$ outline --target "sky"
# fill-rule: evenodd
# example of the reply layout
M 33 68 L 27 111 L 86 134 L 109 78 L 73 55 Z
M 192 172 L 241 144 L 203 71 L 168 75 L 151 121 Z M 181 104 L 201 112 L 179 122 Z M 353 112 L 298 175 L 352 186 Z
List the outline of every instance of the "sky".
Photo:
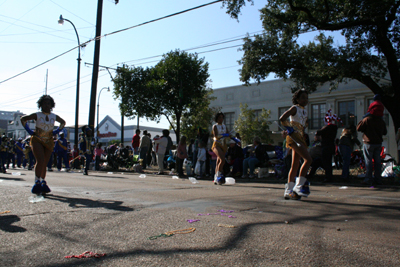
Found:
M 122 0 L 116 5 L 113 0 L 103 0 L 102 35 L 107 35 L 101 39 L 100 52 L 100 65 L 115 68 L 124 64 L 147 67 L 153 66 L 159 62 L 163 54 L 178 49 L 193 53 L 197 53 L 209 63 L 210 83 L 213 89 L 242 84 L 239 79 L 240 66 L 237 61 L 241 59 L 243 53 L 238 50 L 243 42 L 242 38 L 248 34 L 261 33 L 262 29 L 259 10 L 265 5 L 266 1 L 256 0 L 254 5 L 247 4 L 243 9 L 238 21 L 230 17 L 220 3 L 214 4 L 158 21 L 113 34 L 108 34 L 175 13 L 208 3 L 213 0 L 148 0 L 144 1 Z M 36 101 L 46 92 L 54 98 L 56 105 L 53 112 L 63 118 L 67 125 L 75 125 L 75 110 L 77 63 L 78 50 L 76 49 L 12 79 L 8 79 L 59 55 L 77 46 L 77 38 L 72 25 L 66 21 L 63 26 L 57 23 L 60 15 L 72 22 L 77 29 L 81 44 L 95 37 L 95 30 L 97 7 L 97 0 L 70 0 L 66 1 L 56 0 L 0 0 L 0 106 L 0 110 L 11 111 L 19 111 L 28 114 L 38 111 Z M 79 108 L 79 124 L 88 124 L 93 59 L 94 57 L 94 42 L 90 42 L 81 51 L 81 62 Z M 107 114 L 120 124 L 121 118 L 118 106 L 119 101 L 112 94 L 113 85 L 109 73 L 100 67 L 97 89 L 96 106 L 99 98 L 99 114 L 100 122 Z M 165 128 L 170 126 L 164 118 L 159 124 L 140 118 L 140 125 Z M 131 119 L 125 118 L 125 125 L 136 125 L 136 118 Z M 99 90 L 110 87 L 110 92 L 103 90 L 98 98 Z M 305 40 L 313 37 L 305 36 Z M 110 75 L 116 75 L 113 70 Z M 48 76 L 46 87 L 46 72 Z

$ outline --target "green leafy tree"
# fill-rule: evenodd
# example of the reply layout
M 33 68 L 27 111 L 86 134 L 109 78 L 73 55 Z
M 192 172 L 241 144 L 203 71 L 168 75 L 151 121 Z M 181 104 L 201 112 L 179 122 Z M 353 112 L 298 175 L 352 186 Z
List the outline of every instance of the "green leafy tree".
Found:
M 248 104 L 240 104 L 240 113 L 238 119 L 235 121 L 234 126 L 235 131 L 240 133 L 242 140 L 241 140 L 244 145 L 253 144 L 253 138 L 257 136 L 260 137 L 263 143 L 271 143 L 273 142 L 270 137 L 270 133 L 269 126 L 271 123 L 269 122 L 270 114 L 270 110 L 267 111 L 263 108 L 260 114 L 256 117 L 255 111 L 249 108 L 248 109 Z
M 120 140 L 114 139 L 112 141 L 111 139 L 108 143 L 109 146 L 114 145 L 119 145 L 120 144 Z
M 212 92 L 209 88 L 206 95 L 201 99 L 197 99 L 195 104 L 193 104 L 194 108 L 189 109 L 185 111 L 181 119 L 181 134 L 186 136 L 189 139 L 196 138 L 197 132 L 199 127 L 207 131 L 215 122 L 214 121 L 215 114 L 221 111 L 221 107 L 209 107 L 210 103 L 216 97 L 212 97 Z M 176 125 L 176 118 L 173 119 L 173 125 Z
M 198 58 L 198 54 L 189 54 L 183 51 L 177 50 L 163 55 L 162 60 L 155 66 L 151 68 L 133 67 L 124 66 L 118 69 L 116 77 L 113 79 L 114 83 L 114 97 L 121 99 L 120 107 L 121 113 L 128 117 L 140 116 L 158 122 L 162 116 L 166 117 L 175 132 L 178 142 L 180 138 L 180 128 L 182 116 L 192 110 L 196 110 L 196 104 L 207 95 L 207 89 L 206 85 L 209 77 L 208 68 L 208 63 L 204 62 L 204 58 Z M 173 118 L 176 120 L 176 124 L 171 123 Z
M 260 10 L 264 33 L 253 38 L 247 37 L 243 46 L 244 55 L 242 59 L 241 80 L 248 83 L 252 78 L 259 82 L 271 73 L 275 73 L 278 78 L 291 79 L 297 84 L 295 89 L 303 87 L 311 92 L 315 91 L 318 85 L 329 82 L 332 89 L 336 89 L 338 84 L 353 79 L 357 80 L 364 84 L 375 94 L 381 94 L 383 103 L 391 115 L 396 129 L 400 127 L 400 113 L 397 108 L 400 101 L 400 70 L 399 66 L 400 48 L 400 1 L 394 0 L 366 0 L 362 1 L 350 0 L 272 0 L 266 2 L 266 6 Z M 241 9 L 246 3 L 253 3 L 253 0 L 225 0 L 224 4 L 227 8 L 227 13 L 237 19 Z M 307 44 L 299 44 L 298 39 L 300 34 L 313 31 L 320 31 L 314 41 Z M 333 37 L 325 35 L 330 32 L 339 32 L 345 37 L 346 43 L 342 45 L 336 44 Z

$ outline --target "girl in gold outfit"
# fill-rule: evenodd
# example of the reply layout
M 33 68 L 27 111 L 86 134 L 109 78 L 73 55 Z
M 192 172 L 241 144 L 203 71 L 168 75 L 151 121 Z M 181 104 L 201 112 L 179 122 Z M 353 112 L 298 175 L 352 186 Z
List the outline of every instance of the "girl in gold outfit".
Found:
M 298 90 L 294 93 L 292 98 L 293 106 L 286 111 L 280 118 L 281 124 L 286 127 L 287 131 L 286 141 L 287 147 L 292 149 L 292 163 L 288 178 L 288 182 L 285 186 L 284 199 L 299 199 L 303 196 L 306 197 L 310 194 L 308 181 L 305 177 L 312 162 L 312 159 L 308 151 L 308 147 L 305 140 L 305 129 L 308 125 L 308 121 L 306 105 L 308 104 L 308 92 L 303 89 L 302 90 Z M 300 161 L 301 157 L 304 161 L 300 168 Z M 296 177 L 299 167 L 300 169 L 300 176 Z M 290 121 L 287 121 L 288 117 Z
M 46 174 L 46 167 L 54 147 L 53 135 L 57 134 L 65 127 L 65 121 L 57 115 L 50 113 L 55 106 L 55 103 L 52 97 L 48 95 L 42 95 L 37 102 L 40 112 L 30 114 L 21 117 L 21 122 L 25 129 L 32 135 L 30 143 L 33 153 L 36 159 L 35 169 L 35 183 L 31 191 L 35 194 L 45 194 L 51 191 L 45 180 Z M 36 122 L 36 127 L 34 131 L 29 128 L 28 121 L 35 120 Z M 60 126 L 54 131 L 54 125 L 56 121 L 60 123 Z

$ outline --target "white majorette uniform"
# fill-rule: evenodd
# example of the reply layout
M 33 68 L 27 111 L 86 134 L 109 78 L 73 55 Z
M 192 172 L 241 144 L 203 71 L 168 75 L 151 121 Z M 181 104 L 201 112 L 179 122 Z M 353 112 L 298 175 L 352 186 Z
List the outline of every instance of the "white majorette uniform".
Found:
M 35 132 L 31 139 L 31 145 L 33 141 L 34 142 L 38 142 L 42 144 L 46 149 L 53 151 L 54 145 L 53 134 L 53 130 L 56 119 L 56 115 L 52 113 L 48 113 L 48 114 L 41 112 L 37 112 L 36 114 L 37 116 Z
M 286 147 L 291 147 L 292 145 L 296 145 L 292 138 L 296 140 L 299 143 L 307 147 L 304 135 L 304 130 L 305 130 L 308 117 L 307 109 L 302 107 L 298 105 L 293 105 L 295 106 L 297 110 L 295 115 L 289 117 L 290 122 L 290 126 L 294 128 L 295 132 L 291 135 L 291 139 L 288 135 L 286 138 Z
M 221 135 L 227 133 L 227 129 L 225 125 L 224 124 L 218 125 L 220 124 L 214 124 L 213 126 L 213 130 L 215 125 L 218 131 L 218 136 L 213 132 L 214 137 L 213 138 L 214 142 L 212 146 L 212 150 L 213 149 L 216 147 L 220 147 L 223 151 L 225 154 L 227 150 L 227 144 L 229 140 L 228 139 L 230 138 L 224 137 Z

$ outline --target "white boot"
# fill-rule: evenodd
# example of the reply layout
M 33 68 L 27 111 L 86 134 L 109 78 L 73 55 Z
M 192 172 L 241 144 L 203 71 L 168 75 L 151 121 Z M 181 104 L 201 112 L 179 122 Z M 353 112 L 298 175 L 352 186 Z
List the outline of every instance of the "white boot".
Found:
M 293 189 L 293 190 L 297 195 L 307 197 L 310 193 L 309 187 L 309 183 L 306 178 L 301 176 L 296 178 L 296 184 Z
M 217 179 L 220 175 L 221 172 L 217 171 L 214 176 L 214 184 L 217 184 Z
M 286 183 L 285 186 L 284 198 L 286 199 L 290 199 L 290 197 L 289 193 L 293 190 L 294 184 L 294 182 L 288 182 L 290 183 Z

